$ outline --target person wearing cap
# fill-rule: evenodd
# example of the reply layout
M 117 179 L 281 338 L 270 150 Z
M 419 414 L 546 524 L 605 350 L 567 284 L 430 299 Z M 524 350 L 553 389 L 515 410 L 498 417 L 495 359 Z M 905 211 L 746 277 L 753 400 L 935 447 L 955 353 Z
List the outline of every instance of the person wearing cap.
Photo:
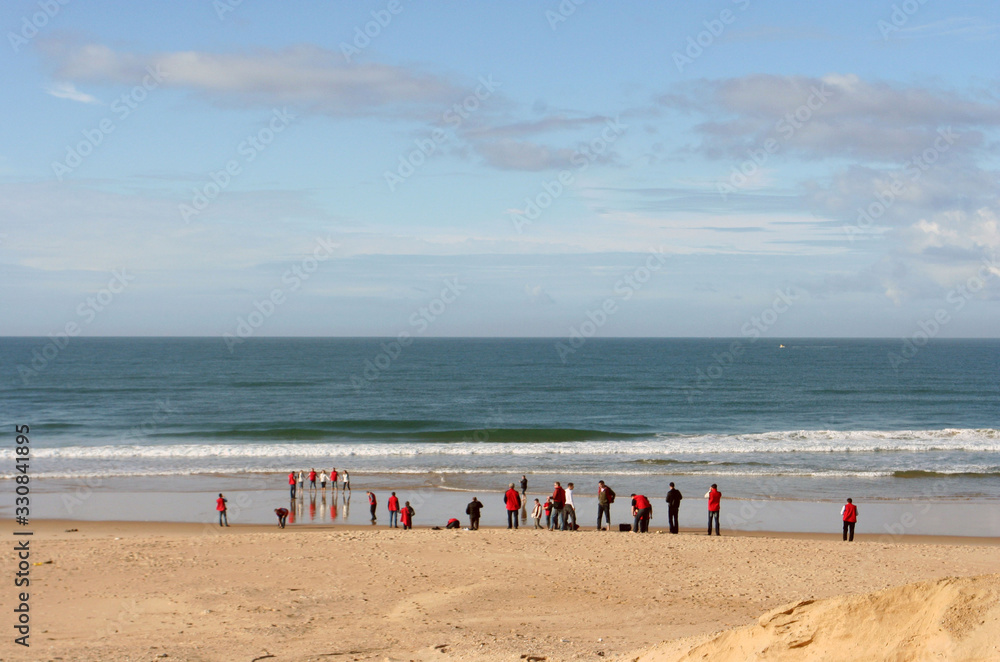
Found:
M 719 521 L 721 497 L 721 493 L 717 488 L 717 484 L 712 484 L 710 490 L 705 496 L 708 502 L 708 535 L 712 535 L 712 525 L 714 521 L 716 537 L 720 535 L 719 528 Z
M 514 483 L 510 483 L 508 489 L 504 495 L 504 501 L 507 514 L 508 529 L 517 529 L 519 519 L 518 512 L 521 507 L 521 499 L 520 495 L 516 489 Z

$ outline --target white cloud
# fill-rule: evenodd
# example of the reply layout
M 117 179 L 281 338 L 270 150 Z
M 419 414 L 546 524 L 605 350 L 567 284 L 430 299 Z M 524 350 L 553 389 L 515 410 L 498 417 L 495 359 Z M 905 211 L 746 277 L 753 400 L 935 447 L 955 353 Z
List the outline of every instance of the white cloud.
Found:
M 250 106 L 294 105 L 304 109 L 335 116 L 357 116 L 375 112 L 406 113 L 429 106 L 436 110 L 447 106 L 468 93 L 440 77 L 403 67 L 372 63 L 346 64 L 339 53 L 308 45 L 298 46 L 279 51 L 263 49 L 241 54 L 190 51 L 143 54 L 119 52 L 100 44 L 75 46 L 49 40 L 42 46 L 58 77 L 65 80 L 134 85 L 149 73 L 147 68 L 160 72 L 164 78 L 163 87 L 193 90 L 220 105 Z
M 101 103 L 94 96 L 77 90 L 74 84 L 67 82 L 55 82 L 45 88 L 46 93 L 57 98 L 66 99 L 88 104 L 96 104 Z
M 1000 126 L 1000 106 L 986 94 L 985 101 L 948 91 L 865 80 L 854 74 L 831 74 L 823 77 L 785 76 L 757 74 L 738 78 L 698 82 L 680 87 L 678 92 L 662 96 L 659 101 L 668 107 L 701 115 L 705 119 L 694 128 L 703 139 L 698 151 L 710 158 L 746 158 L 746 148 L 762 145 L 768 139 L 778 140 L 784 152 L 812 159 L 845 157 L 882 162 L 907 160 L 932 145 L 939 129 L 953 127 L 959 135 L 955 151 L 972 151 L 985 143 L 982 131 Z

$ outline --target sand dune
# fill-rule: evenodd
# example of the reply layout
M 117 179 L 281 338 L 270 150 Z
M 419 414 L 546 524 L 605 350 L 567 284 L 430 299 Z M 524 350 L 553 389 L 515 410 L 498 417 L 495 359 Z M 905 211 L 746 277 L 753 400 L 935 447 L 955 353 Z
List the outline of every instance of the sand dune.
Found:
M 677 662 L 698 660 L 729 661 L 759 660 L 776 661 L 847 661 L 864 660 L 902 662 L 924 660 L 1000 660 L 1000 575 L 986 575 L 981 577 L 951 578 L 905 585 L 867 594 L 797 602 L 764 613 L 756 625 L 727 631 L 700 643 L 693 639 L 668 642 L 655 647 L 639 658 L 640 662 Z

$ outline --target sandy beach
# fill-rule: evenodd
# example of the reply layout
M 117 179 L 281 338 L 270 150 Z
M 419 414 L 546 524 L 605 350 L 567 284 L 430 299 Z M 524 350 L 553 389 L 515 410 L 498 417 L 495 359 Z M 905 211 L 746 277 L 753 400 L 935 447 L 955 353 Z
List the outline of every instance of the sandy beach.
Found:
M 477 531 L 391 530 L 384 527 L 337 527 L 215 526 L 173 523 L 127 523 L 48 520 L 35 523 L 31 542 L 30 649 L 14 645 L 10 633 L 0 644 L 0 660 L 159 660 L 216 661 L 398 660 L 745 659 L 749 651 L 763 659 L 921 659 L 936 650 L 947 659 L 998 659 L 998 538 L 901 537 L 898 542 L 842 542 L 830 535 L 766 534 L 709 537 L 690 531 L 677 535 L 487 529 Z M 5 557 L 5 575 L 14 575 L 12 554 Z M 886 633 L 895 631 L 905 634 L 898 642 Z

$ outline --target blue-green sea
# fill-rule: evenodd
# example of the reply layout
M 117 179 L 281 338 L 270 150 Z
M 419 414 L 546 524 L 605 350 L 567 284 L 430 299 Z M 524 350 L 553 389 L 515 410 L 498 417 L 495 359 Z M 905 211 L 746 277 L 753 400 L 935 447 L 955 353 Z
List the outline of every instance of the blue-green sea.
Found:
M 290 469 L 348 467 L 356 475 L 427 476 L 456 489 L 488 488 L 512 475 L 561 475 L 609 479 L 620 485 L 660 485 L 671 479 L 699 486 L 718 481 L 734 493 L 772 498 L 840 499 L 844 493 L 867 499 L 921 498 L 995 500 L 1000 492 L 1000 340 L 930 340 L 919 345 L 884 339 L 579 339 L 571 346 L 566 339 L 417 339 L 404 344 L 392 339 L 252 338 L 232 347 L 219 338 L 4 338 L 0 340 L 0 419 L 12 436 L 15 423 L 31 425 L 35 478 L 235 476 L 287 473 Z

